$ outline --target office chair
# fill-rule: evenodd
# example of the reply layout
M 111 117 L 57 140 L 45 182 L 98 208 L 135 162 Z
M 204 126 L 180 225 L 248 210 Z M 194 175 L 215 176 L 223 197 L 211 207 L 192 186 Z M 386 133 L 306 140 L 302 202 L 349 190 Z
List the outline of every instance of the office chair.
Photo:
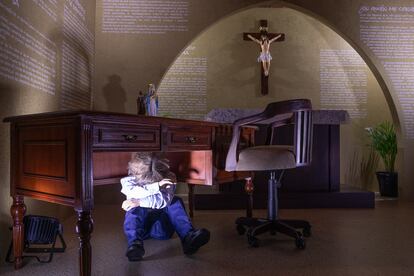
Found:
M 294 238 L 297 249 L 305 249 L 305 237 L 311 236 L 311 225 L 306 220 L 284 220 L 278 218 L 278 189 L 281 185 L 281 180 L 283 176 L 284 170 L 309 165 L 311 161 L 312 145 L 312 133 L 313 129 L 312 120 L 312 109 L 310 100 L 304 99 L 297 99 L 271 103 L 268 104 L 264 111 L 260 113 L 236 120 L 233 124 L 233 134 L 226 160 L 226 171 L 266 171 L 270 172 L 270 177 L 268 181 L 268 214 L 266 219 L 261 218 L 245 217 L 241 217 L 236 220 L 237 230 L 241 236 L 247 231 L 247 240 L 250 246 L 255 247 L 259 247 L 259 242 L 256 236 L 263 233 L 268 232 L 275 234 L 279 232 Z M 268 134 L 266 140 L 266 145 L 256 146 L 243 149 L 239 153 L 237 148 L 239 140 L 241 126 L 248 124 L 264 124 L 268 126 Z M 277 133 L 276 128 L 288 124 L 294 124 L 293 145 L 271 145 L 274 137 Z M 297 229 L 303 229 L 299 232 Z

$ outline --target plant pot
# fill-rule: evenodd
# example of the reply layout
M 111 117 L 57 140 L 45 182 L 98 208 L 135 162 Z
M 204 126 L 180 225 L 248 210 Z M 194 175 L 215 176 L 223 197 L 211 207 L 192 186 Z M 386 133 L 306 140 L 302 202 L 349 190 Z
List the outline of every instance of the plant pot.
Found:
M 394 173 L 388 172 L 376 172 L 377 177 L 379 185 L 379 188 L 381 196 L 390 197 L 398 197 L 398 173 L 392 172 Z

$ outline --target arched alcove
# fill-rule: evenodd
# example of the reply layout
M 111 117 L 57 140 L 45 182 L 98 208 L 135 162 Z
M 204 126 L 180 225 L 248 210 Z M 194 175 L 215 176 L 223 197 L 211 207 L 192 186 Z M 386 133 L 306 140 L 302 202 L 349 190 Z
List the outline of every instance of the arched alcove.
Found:
M 235 13 L 217 22 L 195 38 L 177 58 L 166 73 L 159 86 L 160 114 L 166 116 L 193 119 L 201 119 L 213 108 L 237 108 L 260 109 L 270 102 L 295 98 L 310 98 L 315 109 L 346 109 L 351 117 L 350 123 L 341 127 L 341 182 L 354 185 L 347 177 L 348 172 L 361 161 L 355 161 L 356 155 L 358 160 L 367 154 L 365 128 L 386 120 L 392 121 L 394 106 L 389 104 L 379 83 L 373 73 L 354 48 L 336 32 L 317 19 L 291 7 L 280 7 L 252 8 Z M 242 32 L 258 32 L 259 19 L 267 19 L 269 23 L 269 32 L 279 32 L 287 34 L 285 41 L 271 44 L 272 59 L 269 80 L 269 94 L 265 96 L 260 94 L 260 65 L 257 61 L 259 46 L 253 42 L 243 41 Z

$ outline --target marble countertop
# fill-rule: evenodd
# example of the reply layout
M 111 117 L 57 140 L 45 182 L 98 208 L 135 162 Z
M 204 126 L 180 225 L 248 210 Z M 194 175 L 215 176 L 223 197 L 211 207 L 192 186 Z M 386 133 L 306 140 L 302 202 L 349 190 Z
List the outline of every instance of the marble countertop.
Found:
M 205 117 L 205 120 L 218 123 L 233 123 L 235 120 L 255 114 L 259 113 L 263 110 L 259 109 L 248 109 L 226 108 L 219 108 L 211 110 Z M 345 110 L 313 110 L 313 120 L 314 124 L 340 124 L 349 123 L 350 118 L 348 112 Z

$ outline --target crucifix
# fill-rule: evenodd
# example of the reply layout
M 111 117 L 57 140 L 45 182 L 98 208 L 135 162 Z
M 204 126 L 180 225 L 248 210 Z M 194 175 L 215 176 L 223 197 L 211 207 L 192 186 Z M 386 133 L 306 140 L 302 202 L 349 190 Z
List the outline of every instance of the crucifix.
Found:
M 270 67 L 270 62 L 272 58 L 270 54 L 270 44 L 275 41 L 277 42 L 284 41 L 286 35 L 282 33 L 268 33 L 268 24 L 267 20 L 260 20 L 259 33 L 243 33 L 243 40 L 249 41 L 253 41 L 259 44 L 261 50 L 260 54 L 258 58 L 258 62 L 261 62 L 261 95 L 268 95 L 268 79 Z

